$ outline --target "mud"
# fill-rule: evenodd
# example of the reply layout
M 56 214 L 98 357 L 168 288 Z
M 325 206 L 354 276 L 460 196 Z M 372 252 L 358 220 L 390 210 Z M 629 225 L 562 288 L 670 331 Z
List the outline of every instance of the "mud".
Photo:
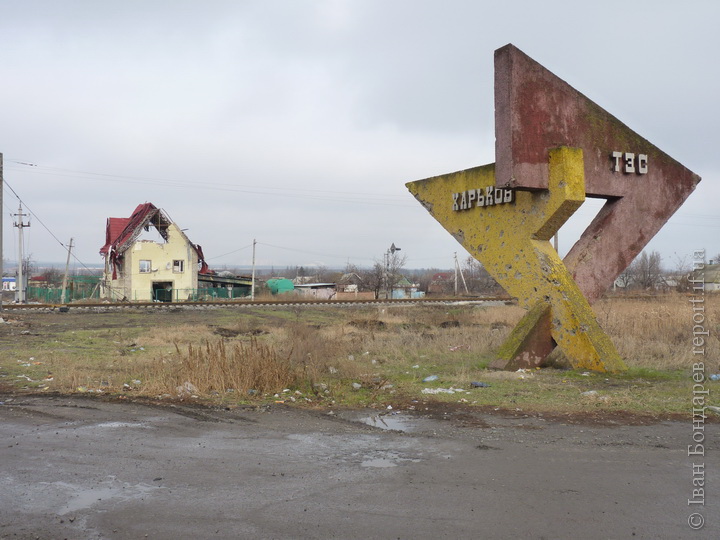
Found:
M 692 459 L 687 456 L 693 428 L 689 421 L 662 421 L 647 417 L 636 423 L 610 419 L 615 423 L 488 410 L 466 410 L 459 407 L 435 407 L 414 411 L 300 410 L 283 406 L 234 408 L 204 407 L 183 403 L 118 402 L 62 396 L 0 395 L 0 538 L 263 538 L 720 538 L 720 485 L 717 424 L 708 424 L 705 435 L 706 506 L 689 510 L 687 502 L 692 490 Z M 705 528 L 695 533 L 686 521 L 694 509 L 706 515 Z

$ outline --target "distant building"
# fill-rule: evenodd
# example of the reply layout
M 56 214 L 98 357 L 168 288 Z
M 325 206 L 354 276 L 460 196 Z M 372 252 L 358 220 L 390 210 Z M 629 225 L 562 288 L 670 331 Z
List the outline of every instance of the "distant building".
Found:
M 695 269 L 690 275 L 690 288 L 697 287 L 702 283 L 705 292 L 716 292 L 720 291 L 720 264 L 712 264 L 714 262 L 710 260 L 711 264 L 706 264 L 703 268 Z
M 406 277 L 400 276 L 393 285 L 392 290 L 392 299 L 422 298 L 425 296 L 424 292 L 418 290 L 420 285 L 411 283 Z
M 428 286 L 428 294 L 449 294 L 453 292 L 454 288 L 454 273 L 446 272 L 439 272 L 441 273 L 436 273 L 432 276 L 430 284 Z
M 331 300 L 336 296 L 337 290 L 337 285 L 334 283 L 305 283 L 307 284 L 295 285 L 295 290 L 300 297 L 310 298 L 326 300 Z
M 360 275 L 354 272 L 346 273 L 341 276 L 338 282 L 338 291 L 346 293 L 357 293 L 363 290 L 364 286 L 364 282 Z

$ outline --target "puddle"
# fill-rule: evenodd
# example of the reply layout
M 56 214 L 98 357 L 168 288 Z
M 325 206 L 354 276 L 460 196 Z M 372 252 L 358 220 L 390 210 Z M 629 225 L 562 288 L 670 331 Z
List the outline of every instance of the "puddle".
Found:
M 126 483 L 120 484 L 113 482 L 115 485 L 87 488 L 83 486 L 61 482 L 54 482 L 45 484 L 64 494 L 68 500 L 61 508 L 57 510 L 57 514 L 61 516 L 69 513 L 87 509 L 103 501 L 122 502 L 132 500 L 142 499 L 153 491 L 163 488 L 156 486 L 141 484 L 131 485 Z
M 395 431 L 419 434 L 421 433 L 434 432 L 445 427 L 444 423 L 438 420 L 415 415 L 397 412 L 389 413 L 382 413 L 369 415 L 356 412 L 340 416 L 347 420 L 358 422 L 387 431 Z
M 379 414 L 370 416 L 357 418 L 357 420 L 365 424 L 382 429 L 406 432 L 410 432 L 415 430 L 417 426 L 417 421 L 408 415 L 398 414 Z

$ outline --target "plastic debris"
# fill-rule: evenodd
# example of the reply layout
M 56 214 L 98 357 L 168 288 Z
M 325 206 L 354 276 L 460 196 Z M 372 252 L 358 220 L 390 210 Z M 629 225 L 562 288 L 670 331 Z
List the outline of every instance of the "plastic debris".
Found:
M 415 365 L 414 366 L 413 364 L 412 369 L 419 369 L 420 366 L 417 364 Z
M 431 375 L 426 377 L 421 381 L 424 382 L 430 382 L 438 380 L 439 377 L 436 375 Z
M 716 381 L 720 380 L 720 374 L 711 374 L 709 377 L 709 379 L 713 381 Z
M 589 391 L 588 391 L 581 393 L 581 395 L 586 396 L 597 396 L 598 394 L 599 393 L 595 390 L 591 390 Z
M 470 383 L 471 387 L 476 388 L 484 388 L 489 387 L 492 385 L 482 382 L 477 382 L 475 381 Z
M 362 388 L 362 385 L 359 383 L 355 382 L 351 384 L 354 390 L 358 390 Z
M 466 391 L 460 388 L 449 387 L 451 388 L 426 388 L 421 391 L 421 393 L 426 394 L 449 394 L 462 393 L 466 393 Z

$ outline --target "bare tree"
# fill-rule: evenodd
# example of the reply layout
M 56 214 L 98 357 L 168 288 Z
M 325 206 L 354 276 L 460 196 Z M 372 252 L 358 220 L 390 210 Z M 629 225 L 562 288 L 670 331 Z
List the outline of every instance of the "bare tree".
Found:
M 496 292 L 501 289 L 497 282 L 490 275 L 482 264 L 470 255 L 463 263 L 463 271 L 466 281 L 471 292 L 480 293 Z
M 389 298 L 391 296 L 393 287 L 399 280 L 402 276 L 401 272 L 406 262 L 406 255 L 400 255 L 396 252 L 392 253 L 387 253 L 385 257 L 385 283 L 384 285 Z
M 315 276 L 318 282 L 328 283 L 332 283 L 338 281 L 338 272 L 330 269 L 324 265 L 317 265 L 316 272 Z
M 633 273 L 630 267 L 624 271 L 616 278 L 616 282 L 618 286 L 625 290 L 629 289 L 633 283 L 634 277 Z
M 45 270 L 44 274 L 45 280 L 49 286 L 59 286 L 62 284 L 64 273 L 55 267 L 50 267 Z
M 376 262 L 371 268 L 360 271 L 358 273 L 361 278 L 363 286 L 368 290 L 374 292 L 376 298 L 379 297 L 381 289 L 383 288 L 385 271 L 382 263 Z
M 28 254 L 23 260 L 22 265 L 24 275 L 29 278 L 32 274 L 36 272 L 37 266 L 35 262 L 32 254 Z
M 441 272 L 441 269 L 433 268 L 416 271 L 414 276 L 413 281 L 419 285 L 419 289 L 423 291 L 428 292 L 431 284 L 433 280 L 434 275 Z
M 635 287 L 647 290 L 656 288 L 663 283 L 661 263 L 662 259 L 658 251 L 653 251 L 648 255 L 644 250 L 639 257 L 629 266 L 628 271 L 632 276 L 632 282 Z
M 688 256 L 688 255 L 681 256 L 676 253 L 674 255 L 674 268 L 670 276 L 669 276 L 674 282 L 675 289 L 679 292 L 686 292 L 690 290 L 689 275 L 692 269 L 692 265 Z

